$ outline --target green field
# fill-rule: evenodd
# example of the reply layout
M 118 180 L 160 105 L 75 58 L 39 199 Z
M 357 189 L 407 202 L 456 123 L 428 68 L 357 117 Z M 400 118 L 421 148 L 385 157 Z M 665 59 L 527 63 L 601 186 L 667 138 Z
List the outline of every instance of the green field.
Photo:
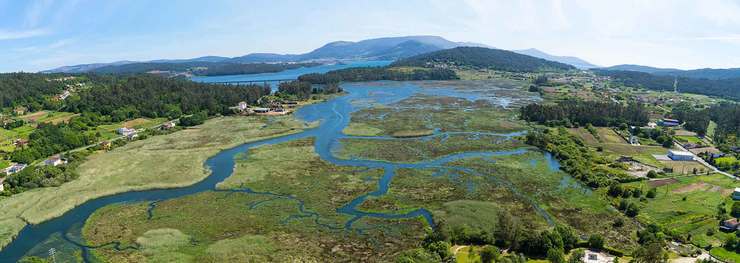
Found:
M 642 163 L 656 167 L 662 168 L 665 167 L 664 163 L 657 160 L 652 156 L 655 155 L 666 154 L 668 150 L 660 146 L 634 145 L 629 144 L 612 130 L 607 128 L 597 128 L 598 132 L 604 143 L 599 142 L 584 128 L 580 128 L 578 129 L 569 129 L 570 133 L 579 136 L 588 145 L 595 148 L 600 147 L 604 151 L 601 153 L 611 159 L 616 159 L 622 156 L 630 156 Z
M 0 199 L 0 209 L 4 212 L 0 217 L 0 245 L 5 245 L 20 228 L 25 225 L 24 221 L 32 223 L 38 223 L 60 215 L 79 204 L 97 197 L 134 190 L 183 186 L 192 184 L 204 178 L 208 172 L 203 166 L 204 161 L 221 150 L 251 141 L 297 132 L 305 125 L 286 116 L 271 119 L 256 117 L 225 117 L 209 120 L 205 124 L 170 134 L 133 142 L 109 152 L 92 155 L 78 167 L 80 178 L 58 187 L 36 189 Z
M 710 175 L 687 177 L 681 177 L 670 179 L 670 183 L 657 187 L 657 196 L 653 199 L 649 199 L 645 202 L 637 202 L 642 207 L 638 218 L 644 222 L 655 222 L 680 235 L 686 237 L 691 236 L 690 242 L 704 248 L 708 245 L 718 245 L 724 240 L 725 234 L 718 231 L 712 236 L 707 236 L 707 229 L 711 228 L 717 230 L 719 221 L 716 219 L 717 207 L 721 202 L 726 202 L 729 211 L 731 203 L 729 196 L 735 187 L 740 187 L 740 183 L 723 175 L 716 174 Z M 648 182 L 638 182 L 631 185 L 641 188 L 646 192 L 652 185 Z
M 728 251 L 724 248 L 720 247 L 716 247 L 716 248 L 711 249 L 710 254 L 714 257 L 720 260 L 722 260 L 726 262 L 740 262 L 740 254 L 738 254 L 734 252 Z
M 703 141 L 699 138 L 695 136 L 674 136 L 675 139 L 681 142 L 686 142 L 696 144 L 703 144 Z

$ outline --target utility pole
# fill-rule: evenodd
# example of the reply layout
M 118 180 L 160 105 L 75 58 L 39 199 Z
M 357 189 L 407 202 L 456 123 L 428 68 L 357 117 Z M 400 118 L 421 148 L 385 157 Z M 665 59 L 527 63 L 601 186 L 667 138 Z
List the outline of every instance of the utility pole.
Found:
M 49 255 L 53 263 L 56 263 L 55 256 L 56 252 L 55 248 L 50 248 L 48 252 Z
M 678 82 L 677 77 L 674 78 L 674 83 L 673 85 L 674 89 L 674 93 L 679 93 L 677 92 L 677 88 Z

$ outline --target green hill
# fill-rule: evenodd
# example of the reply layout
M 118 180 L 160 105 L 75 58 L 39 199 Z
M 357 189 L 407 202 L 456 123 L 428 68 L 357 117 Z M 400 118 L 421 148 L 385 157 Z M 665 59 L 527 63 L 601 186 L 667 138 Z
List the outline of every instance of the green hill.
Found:
M 521 72 L 558 71 L 576 69 L 573 66 L 520 54 L 510 51 L 478 47 L 455 47 L 457 48 L 447 49 L 419 55 L 400 60 L 392 64 L 392 66 L 438 67 L 464 67 L 480 69 L 484 68 L 504 71 Z

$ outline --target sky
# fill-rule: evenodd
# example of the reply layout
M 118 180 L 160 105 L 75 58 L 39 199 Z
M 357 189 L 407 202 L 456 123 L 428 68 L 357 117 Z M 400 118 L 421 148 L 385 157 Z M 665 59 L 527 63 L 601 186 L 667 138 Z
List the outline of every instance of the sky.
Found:
M 598 65 L 635 64 L 686 69 L 710 67 L 719 68 L 740 67 L 740 1 L 734 0 L 515 0 L 406 0 L 402 1 L 370 0 L 313 0 L 309 1 L 275 0 L 252 0 L 246 1 L 224 0 L 107 0 L 103 1 L 85 0 L 0 0 L 0 72 L 22 71 L 31 72 L 67 65 L 116 61 L 188 58 L 210 55 L 233 57 L 255 52 L 304 53 L 330 42 L 341 40 L 356 41 L 369 38 L 412 35 L 436 35 L 455 41 L 477 42 L 503 49 L 537 48 L 550 54 L 576 56 Z

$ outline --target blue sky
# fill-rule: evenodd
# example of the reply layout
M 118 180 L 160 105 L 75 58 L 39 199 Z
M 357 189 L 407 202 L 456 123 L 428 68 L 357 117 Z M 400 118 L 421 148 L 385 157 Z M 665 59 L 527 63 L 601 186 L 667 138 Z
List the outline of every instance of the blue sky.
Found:
M 47 0 L 0 0 L 0 72 L 15 71 L 36 71 L 64 65 L 125 60 L 147 60 L 165 58 L 186 58 L 206 55 L 237 56 L 255 52 L 298 53 L 309 51 L 331 41 L 407 35 L 438 35 L 456 41 L 472 41 L 506 49 L 537 48 L 552 54 L 577 56 L 599 65 L 610 65 L 627 63 L 680 68 L 725 67 L 740 67 L 740 1 L 726 0 L 632 0 L 612 1 L 590 0 L 440 0 L 370 1 L 322 0 L 300 1 L 277 0 L 219 1 L 106 0 L 102 1 L 74 0 L 63 1 Z

